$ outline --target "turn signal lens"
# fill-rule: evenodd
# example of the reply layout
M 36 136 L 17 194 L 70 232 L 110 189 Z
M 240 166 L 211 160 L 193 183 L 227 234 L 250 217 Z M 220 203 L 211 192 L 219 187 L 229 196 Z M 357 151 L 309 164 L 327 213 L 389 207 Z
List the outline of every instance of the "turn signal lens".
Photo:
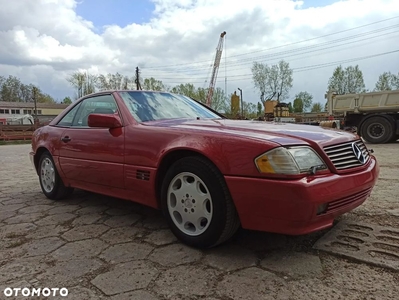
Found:
M 300 171 L 297 165 L 292 156 L 287 149 L 280 147 L 282 148 L 276 148 L 260 156 L 255 159 L 255 163 L 258 169 L 262 173 L 287 174 L 300 174 Z
M 259 172 L 269 174 L 275 174 L 294 175 L 315 172 L 311 170 L 322 170 L 327 169 L 326 165 L 323 161 L 313 149 L 307 146 L 300 146 L 287 148 L 281 147 L 275 148 L 261 155 L 255 159 L 255 164 Z

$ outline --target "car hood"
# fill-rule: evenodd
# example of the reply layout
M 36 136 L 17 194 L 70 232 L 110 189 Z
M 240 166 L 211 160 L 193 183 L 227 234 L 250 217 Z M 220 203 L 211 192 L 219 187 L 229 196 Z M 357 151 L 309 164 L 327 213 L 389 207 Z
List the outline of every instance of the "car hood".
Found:
M 200 131 L 204 133 L 223 133 L 223 135 L 242 136 L 254 139 L 266 140 L 283 145 L 311 144 L 316 143 L 322 146 L 326 146 L 356 140 L 358 137 L 354 134 L 348 132 L 311 125 L 307 125 L 288 123 L 255 121 L 247 120 L 239 120 L 219 119 L 211 120 L 207 119 L 203 120 L 190 120 L 175 119 L 171 120 L 166 120 L 146 122 L 142 125 L 150 126 L 167 127 L 189 131 Z

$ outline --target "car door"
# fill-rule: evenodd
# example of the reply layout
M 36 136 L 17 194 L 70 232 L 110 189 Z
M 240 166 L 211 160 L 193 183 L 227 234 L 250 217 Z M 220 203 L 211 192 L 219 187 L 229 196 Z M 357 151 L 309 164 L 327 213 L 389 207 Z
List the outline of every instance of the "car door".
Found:
M 73 117 L 72 124 L 63 131 L 61 138 L 61 145 L 59 151 L 59 159 L 60 165 L 66 177 L 71 180 L 118 188 L 124 188 L 124 181 L 123 177 L 124 167 L 124 127 L 112 129 L 104 128 L 93 128 L 88 126 L 88 117 L 90 113 L 113 114 L 120 114 L 117 104 L 114 98 L 111 94 L 104 95 L 94 96 L 83 100 Z

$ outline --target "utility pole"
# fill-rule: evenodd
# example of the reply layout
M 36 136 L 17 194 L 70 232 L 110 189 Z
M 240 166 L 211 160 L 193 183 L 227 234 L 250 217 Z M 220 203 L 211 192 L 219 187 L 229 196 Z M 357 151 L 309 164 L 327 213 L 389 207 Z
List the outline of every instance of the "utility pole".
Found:
M 37 88 L 35 87 L 34 86 L 32 92 L 33 92 L 34 108 L 35 122 L 37 119 Z
M 242 89 L 240 88 L 237 89 L 240 91 L 241 106 L 241 116 L 244 117 L 243 108 L 243 104 Z
M 137 68 L 136 66 L 136 79 L 135 77 L 136 89 L 138 90 L 142 90 L 140 83 L 139 70 L 138 66 Z

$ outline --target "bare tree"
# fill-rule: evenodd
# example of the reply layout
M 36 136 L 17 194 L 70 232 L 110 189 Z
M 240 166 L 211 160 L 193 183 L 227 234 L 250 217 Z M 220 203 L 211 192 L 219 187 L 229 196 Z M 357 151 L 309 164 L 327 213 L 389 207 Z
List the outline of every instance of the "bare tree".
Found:
M 96 90 L 97 76 L 90 74 L 87 72 L 75 72 L 70 75 L 67 79 L 67 80 L 76 90 L 76 98 L 79 98 L 84 96 L 95 92 Z
M 255 88 L 259 90 L 260 94 L 266 95 L 266 99 L 270 98 L 276 95 L 281 102 L 289 98 L 289 92 L 292 87 L 293 83 L 293 72 L 288 63 L 283 60 L 281 60 L 278 64 L 270 66 L 266 64 L 263 64 L 258 62 L 254 62 L 251 70 L 252 72 L 252 77 Z M 262 100 L 263 103 L 266 100 Z

